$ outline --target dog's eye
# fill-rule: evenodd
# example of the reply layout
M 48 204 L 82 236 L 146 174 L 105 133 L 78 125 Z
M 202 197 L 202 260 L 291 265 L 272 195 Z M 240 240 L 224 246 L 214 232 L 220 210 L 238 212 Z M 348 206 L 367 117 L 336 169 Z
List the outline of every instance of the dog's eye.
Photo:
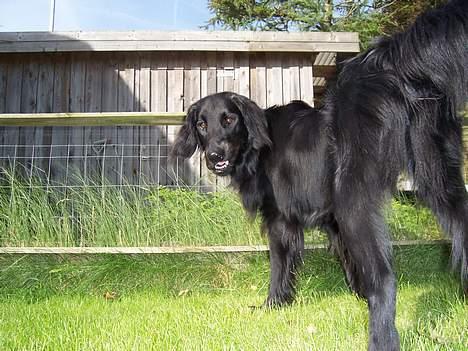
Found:
M 234 117 L 229 115 L 226 115 L 224 118 L 224 123 L 227 125 L 229 125 L 233 123 L 234 121 Z
M 198 128 L 202 130 L 206 130 L 207 128 L 207 123 L 203 121 L 199 121 L 197 124 Z

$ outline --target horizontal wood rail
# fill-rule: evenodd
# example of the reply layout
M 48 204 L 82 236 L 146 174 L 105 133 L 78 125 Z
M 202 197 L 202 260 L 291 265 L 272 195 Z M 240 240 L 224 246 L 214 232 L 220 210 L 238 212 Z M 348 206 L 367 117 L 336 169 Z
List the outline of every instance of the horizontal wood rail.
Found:
M 88 126 L 143 125 L 181 125 L 186 114 L 182 112 L 173 113 L 165 112 L 92 112 L 90 113 L 26 113 L 0 114 L 0 126 Z
M 0 126 L 61 126 L 120 126 L 143 125 L 178 125 L 182 124 L 186 114 L 183 112 L 88 112 L 84 113 L 80 112 L 78 113 L 24 113 L 0 114 Z M 464 138 L 468 141 L 468 117 L 464 117 Z
M 59 52 L 82 51 L 222 51 L 245 52 L 310 52 L 314 53 L 323 52 L 356 53 L 360 51 L 358 33 L 348 32 L 290 32 L 228 31 L 178 31 L 174 32 L 156 31 L 105 32 L 10 32 L 0 33 L 0 53 L 31 52 Z
M 163 247 L 0 247 L 0 254 L 170 254 L 193 253 L 231 253 L 254 252 L 266 252 L 270 250 L 267 245 L 253 245 L 249 246 L 213 246 Z M 421 245 L 446 245 L 451 242 L 447 240 L 423 241 L 425 240 L 411 240 L 407 241 L 400 241 L 392 243 L 394 247 Z M 324 249 L 328 248 L 328 244 L 310 244 L 305 246 L 305 250 L 311 250 Z

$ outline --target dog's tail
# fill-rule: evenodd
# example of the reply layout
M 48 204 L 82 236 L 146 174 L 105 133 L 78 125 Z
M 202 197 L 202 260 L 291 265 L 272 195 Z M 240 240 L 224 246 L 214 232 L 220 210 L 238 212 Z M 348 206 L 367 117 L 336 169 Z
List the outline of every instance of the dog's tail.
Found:
M 466 296 L 468 296 L 468 196 L 461 207 L 458 206 L 447 213 L 441 213 L 437 211 L 435 213 L 439 220 L 439 222 L 444 231 L 451 236 L 452 243 L 451 258 L 452 268 L 454 272 L 460 271 L 461 285 Z
M 468 296 L 468 216 L 468 200 L 465 204 L 465 211 L 464 225 L 456 230 L 452 231 L 453 235 L 452 240 L 452 263 L 453 269 L 460 269 L 461 281 L 462 286 L 465 296 Z

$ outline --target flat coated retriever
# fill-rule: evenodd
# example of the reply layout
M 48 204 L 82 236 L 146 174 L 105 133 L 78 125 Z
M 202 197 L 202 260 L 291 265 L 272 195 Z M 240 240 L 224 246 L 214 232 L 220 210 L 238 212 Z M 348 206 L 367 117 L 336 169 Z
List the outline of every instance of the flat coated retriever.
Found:
M 342 65 L 335 85 L 330 88 L 323 108 L 318 110 L 298 101 L 286 105 L 262 110 L 252 101 L 235 93 L 225 92 L 205 97 L 191 106 L 173 147 L 173 156 L 188 158 L 199 148 L 204 152 L 208 168 L 219 176 L 230 175 L 246 210 L 253 215 L 260 211 L 269 238 L 271 273 L 269 293 L 264 305 L 273 306 L 291 302 L 294 294 L 295 271 L 300 263 L 304 247 L 303 228 L 318 227 L 327 233 L 333 250 L 339 257 L 349 285 L 359 295 L 367 299 L 369 310 L 369 350 L 399 350 L 399 337 L 395 325 L 396 281 L 392 268 L 391 244 L 382 212 L 385 203 L 395 190 L 398 176 L 404 171 L 413 180 L 417 196 L 433 211 L 443 228 L 452 239 L 452 253 L 453 265 L 460 268 L 462 283 L 465 287 L 467 282 L 468 210 L 467 194 L 462 173 L 462 118 L 458 113 L 467 101 L 468 73 L 468 1 L 458 0 L 420 16 L 407 31 L 379 41 L 375 46 Z

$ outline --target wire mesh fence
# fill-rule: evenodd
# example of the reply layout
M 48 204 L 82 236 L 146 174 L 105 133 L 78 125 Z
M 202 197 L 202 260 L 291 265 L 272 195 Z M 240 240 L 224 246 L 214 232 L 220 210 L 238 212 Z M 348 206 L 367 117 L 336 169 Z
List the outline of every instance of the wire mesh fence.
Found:
M 221 186 L 221 180 L 211 177 L 207 173 L 202 171 L 202 161 L 199 156 L 195 156 L 194 160 L 182 162 L 178 159 L 169 160 L 168 154 L 169 144 L 111 144 L 103 143 L 64 145 L 0 145 L 0 164 L 1 188 L 9 187 L 8 178 L 20 179 L 34 188 L 60 189 L 82 187 L 113 188 L 166 186 L 170 188 L 179 187 L 189 187 L 195 190 L 204 191 L 212 191 Z
M 226 183 L 226 179 L 217 179 L 204 170 L 200 156 L 185 162 L 178 160 L 168 161 L 168 144 L 108 144 L 104 142 L 89 144 L 46 145 L 0 145 L 0 246 L 158 246 L 224 244 L 263 244 L 256 227 L 247 222 L 236 196 L 229 192 L 219 191 Z

